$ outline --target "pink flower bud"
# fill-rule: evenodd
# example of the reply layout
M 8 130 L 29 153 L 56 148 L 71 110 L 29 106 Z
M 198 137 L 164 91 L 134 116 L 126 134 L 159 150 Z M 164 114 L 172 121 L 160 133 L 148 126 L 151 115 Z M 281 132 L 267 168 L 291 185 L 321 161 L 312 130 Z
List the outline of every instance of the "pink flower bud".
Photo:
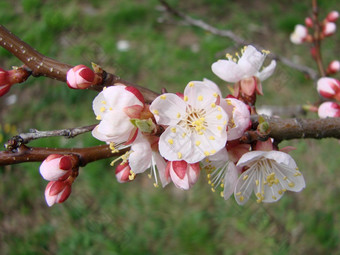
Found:
M 121 183 L 129 182 L 130 180 L 129 176 L 131 175 L 131 169 L 128 163 L 123 163 L 125 164 L 120 164 L 116 167 L 115 174 L 118 182 Z
M 332 60 L 334 61 L 330 62 L 327 68 L 327 73 L 329 74 L 333 74 L 339 72 L 340 68 L 340 61 L 336 60 Z
M 313 26 L 313 21 L 310 17 L 306 17 L 305 20 L 305 22 L 306 26 L 312 28 Z
M 331 22 L 335 22 L 339 17 L 339 13 L 336 11 L 332 11 L 329 13 L 328 14 L 326 18 L 327 21 Z
M 318 110 L 318 114 L 320 118 L 335 117 L 340 117 L 340 105 L 334 102 L 325 102 L 320 105 Z
M 302 44 L 306 39 L 308 35 L 308 31 L 306 27 L 302 25 L 298 24 L 299 25 L 296 25 L 294 30 L 292 34 L 290 35 L 290 39 L 292 43 L 297 44 Z
M 11 85 L 8 80 L 8 73 L 7 71 L 0 68 L 0 97 L 7 93 L 10 89 Z
M 84 65 L 77 65 L 68 71 L 67 74 L 66 81 L 67 79 L 67 84 L 70 88 L 75 89 L 85 89 L 92 85 L 94 81 L 95 75 L 94 71 L 92 70 L 88 67 Z
M 332 22 L 326 22 L 323 26 L 323 30 L 322 32 L 324 36 L 330 36 L 334 34 L 336 30 L 336 24 Z
M 74 162 L 73 157 L 74 156 L 67 155 L 51 154 L 43 161 L 40 167 L 40 173 L 45 180 L 52 181 L 64 180 L 71 174 L 73 167 L 75 167 L 76 162 Z
M 54 205 L 56 203 L 62 203 L 68 198 L 71 193 L 71 185 L 69 182 L 65 181 L 50 181 L 46 187 L 45 192 L 45 197 L 46 203 L 50 206 Z
M 168 161 L 166 168 L 166 172 L 170 172 L 170 176 L 176 187 L 184 190 L 188 190 L 190 188 L 197 182 L 200 172 L 200 167 L 199 163 L 190 164 L 185 161 Z
M 340 81 L 336 79 L 327 77 L 323 77 L 319 79 L 317 83 L 317 89 L 320 95 L 326 98 L 332 98 L 340 99 Z

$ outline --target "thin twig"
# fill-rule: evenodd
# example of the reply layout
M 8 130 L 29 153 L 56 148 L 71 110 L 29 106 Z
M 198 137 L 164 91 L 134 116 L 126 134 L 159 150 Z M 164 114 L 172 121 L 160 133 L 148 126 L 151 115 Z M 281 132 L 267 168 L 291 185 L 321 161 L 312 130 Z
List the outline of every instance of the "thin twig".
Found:
M 94 124 L 94 125 L 65 129 L 46 131 L 40 131 L 35 129 L 31 129 L 29 133 L 22 133 L 13 137 L 9 139 L 5 146 L 7 150 L 11 150 L 15 149 L 21 145 L 22 144 L 26 144 L 33 140 L 50 137 L 60 136 L 64 136 L 68 138 L 72 138 L 76 136 L 93 130 L 97 124 Z
M 187 23 L 192 26 L 194 26 L 202 29 L 215 35 L 228 38 L 232 40 L 235 44 L 239 46 L 253 44 L 257 49 L 261 50 L 265 49 L 261 46 L 248 41 L 240 37 L 231 31 L 227 30 L 219 29 L 201 20 L 195 19 L 177 10 L 172 7 L 164 0 L 159 0 L 161 4 L 165 7 L 165 10 L 173 15 L 178 17 L 182 19 Z M 278 61 L 280 61 L 284 64 L 309 76 L 312 80 L 317 80 L 319 76 L 312 68 L 295 63 L 287 58 L 278 55 L 273 53 L 272 53 L 267 56 Z

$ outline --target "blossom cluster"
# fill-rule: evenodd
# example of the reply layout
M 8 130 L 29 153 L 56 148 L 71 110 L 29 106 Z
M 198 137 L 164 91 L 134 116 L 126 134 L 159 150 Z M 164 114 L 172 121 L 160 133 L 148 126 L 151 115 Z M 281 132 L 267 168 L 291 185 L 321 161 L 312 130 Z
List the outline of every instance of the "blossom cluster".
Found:
M 93 102 L 93 110 L 99 123 L 91 133 L 95 138 L 108 144 L 113 154 L 123 149 L 127 152 L 112 161 L 111 165 L 116 166 L 115 175 L 119 183 L 132 182 L 137 176 L 149 170 L 149 177 L 154 179 L 154 187 L 164 187 L 171 182 L 179 189 L 188 190 L 195 184 L 203 173 L 213 192 L 217 192 L 225 199 L 229 199 L 233 193 L 237 203 L 241 205 L 247 202 L 253 192 L 257 202 L 274 202 L 279 200 L 286 191 L 301 191 L 305 186 L 305 181 L 293 158 L 284 151 L 279 151 L 269 138 L 266 142 L 241 143 L 242 136 L 249 131 L 257 132 L 252 125 L 251 114 L 256 113 L 255 107 L 256 95 L 263 95 L 261 82 L 266 79 L 274 72 L 276 65 L 274 60 L 260 71 L 268 51 L 259 51 L 250 44 L 234 55 L 227 54 L 225 59 L 212 63 L 212 71 L 225 82 L 234 84 L 233 94 L 224 97 L 218 85 L 207 79 L 200 81 L 189 81 L 183 93 L 165 93 L 157 97 L 150 105 L 146 104 L 142 94 L 135 88 L 120 84 L 105 88 L 96 97 Z M 50 205 L 63 202 L 70 193 L 72 185 L 78 169 L 67 155 L 52 155 L 43 162 L 40 169 L 43 177 L 50 181 L 45 190 L 46 201 Z M 69 87 L 82 89 L 86 79 L 91 83 L 93 76 L 83 65 L 69 70 L 68 81 Z

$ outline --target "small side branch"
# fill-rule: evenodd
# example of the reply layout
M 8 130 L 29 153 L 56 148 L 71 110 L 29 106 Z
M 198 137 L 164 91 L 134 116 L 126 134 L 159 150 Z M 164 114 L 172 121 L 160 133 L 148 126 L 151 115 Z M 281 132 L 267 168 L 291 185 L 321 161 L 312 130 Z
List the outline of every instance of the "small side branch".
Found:
M 212 34 L 231 39 L 236 45 L 241 46 L 250 44 L 254 45 L 257 49 L 261 50 L 264 49 L 262 46 L 255 44 L 244 39 L 238 36 L 230 30 L 225 30 L 219 29 L 201 20 L 195 19 L 177 10 L 172 7 L 164 0 L 159 0 L 161 4 L 165 7 L 166 11 L 184 20 L 188 24 L 202 29 Z M 272 53 L 267 56 L 278 61 L 280 61 L 284 64 L 309 76 L 312 80 L 317 80 L 319 76 L 317 72 L 312 69 L 312 68 L 295 63 L 287 58 Z
M 93 125 L 92 125 L 67 129 L 56 130 L 48 131 L 40 131 L 35 129 L 31 129 L 29 133 L 23 133 L 13 137 L 5 144 L 6 149 L 10 151 L 15 149 L 17 148 L 22 144 L 26 144 L 33 140 L 50 137 L 60 136 L 64 136 L 68 138 L 72 138 L 78 135 L 88 132 L 92 131 L 95 128 L 96 124 L 95 124 Z

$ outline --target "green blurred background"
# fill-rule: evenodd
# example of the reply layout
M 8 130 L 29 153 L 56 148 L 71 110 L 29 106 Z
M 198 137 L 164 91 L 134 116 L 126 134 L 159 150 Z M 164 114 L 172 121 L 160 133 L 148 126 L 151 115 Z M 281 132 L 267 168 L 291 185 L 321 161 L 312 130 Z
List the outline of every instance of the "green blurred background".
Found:
M 339 142 L 333 138 L 319 141 L 307 140 L 284 142 L 281 146 L 292 145 L 298 149 L 291 153 L 306 178 L 307 188 L 301 193 L 288 193 L 276 204 L 257 204 L 253 198 L 243 207 L 237 205 L 233 198 L 226 201 L 210 191 L 203 174 L 198 183 L 189 191 L 178 190 L 171 184 L 164 189 L 154 187 L 145 174 L 132 183 L 120 184 L 115 180 L 114 169 L 108 165 L 110 160 L 97 161 L 83 168 L 73 187 L 72 196 L 63 204 L 48 208 L 44 200 L 44 190 L 47 182 L 42 179 L 38 171 L 39 163 L 30 163 L 0 167 L 0 254 L 307 254 L 340 254 L 340 199 Z M 134 82 L 159 92 L 164 86 L 169 92 L 181 91 L 190 80 L 211 79 L 221 85 L 226 85 L 211 72 L 210 67 L 212 63 L 223 56 L 226 49 L 230 54 L 238 50 L 231 41 L 188 26 L 159 11 L 161 5 L 155 0 L 117 0 L 87 1 L 15 0 L 0 2 L 0 23 L 45 55 L 73 65 L 84 64 L 89 66 L 92 61 L 130 81 Z M 223 29 L 232 29 L 235 33 L 276 53 L 315 68 L 307 47 L 294 45 L 289 42 L 289 35 L 297 23 L 303 23 L 305 17 L 311 13 L 311 1 L 188 0 L 184 1 L 168 1 L 174 6 L 192 16 L 203 20 Z M 2 144 L 13 135 L 33 128 L 44 130 L 74 127 L 96 123 L 91 104 L 97 92 L 70 90 L 65 84 L 45 78 L 30 78 L 26 83 L 14 86 L 8 95 L 0 99 L 0 139 Z M 275 75 L 263 83 L 265 96 L 258 98 L 258 105 L 267 104 L 286 106 L 313 102 L 318 99 L 313 82 L 297 71 L 278 63 Z M 74 139 L 54 138 L 31 142 L 31 146 L 66 147 L 83 147 L 103 144 L 87 134 Z M 340 37 L 339 33 L 323 43 L 323 55 L 325 64 L 339 56 Z M 0 67 L 5 68 L 22 65 L 19 61 L 4 50 L 0 48 Z M 320 1 L 320 16 L 324 17 L 331 10 L 340 8 L 338 0 Z M 118 41 L 126 41 L 130 44 L 127 50 L 119 48 Z

